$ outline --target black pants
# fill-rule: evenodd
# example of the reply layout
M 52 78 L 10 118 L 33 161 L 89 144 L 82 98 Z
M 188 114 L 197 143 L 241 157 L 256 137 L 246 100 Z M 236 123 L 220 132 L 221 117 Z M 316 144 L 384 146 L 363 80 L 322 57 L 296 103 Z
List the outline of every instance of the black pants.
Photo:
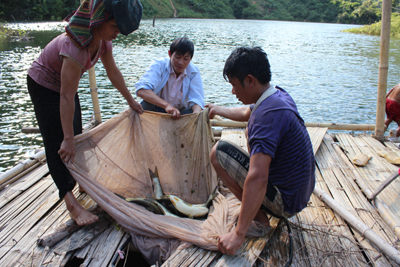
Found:
M 58 153 L 63 139 L 63 134 L 60 116 L 60 94 L 38 84 L 28 75 L 27 80 L 28 90 L 33 103 L 36 116 L 44 144 L 48 167 L 51 175 L 59 191 L 59 196 L 62 200 L 68 191 L 72 191 L 76 183 Z M 82 128 L 81 109 L 78 94 L 75 94 L 75 110 L 73 122 L 74 134 L 75 135 L 82 133 Z

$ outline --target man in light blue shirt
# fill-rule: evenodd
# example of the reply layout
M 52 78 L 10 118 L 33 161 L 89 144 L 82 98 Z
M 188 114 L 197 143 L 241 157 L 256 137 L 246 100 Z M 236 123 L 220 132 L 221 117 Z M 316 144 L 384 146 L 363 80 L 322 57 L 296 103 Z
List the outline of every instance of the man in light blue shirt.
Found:
M 178 119 L 181 115 L 200 112 L 204 107 L 204 96 L 202 83 L 199 69 L 191 62 L 194 52 L 194 47 L 193 42 L 186 37 L 182 37 L 174 40 L 170 46 L 168 53 L 169 57 L 162 58 L 155 61 L 146 71 L 140 80 L 135 84 L 136 90 L 136 94 L 143 99 L 142 104 L 143 109 L 146 110 L 167 113 L 172 115 L 173 119 Z

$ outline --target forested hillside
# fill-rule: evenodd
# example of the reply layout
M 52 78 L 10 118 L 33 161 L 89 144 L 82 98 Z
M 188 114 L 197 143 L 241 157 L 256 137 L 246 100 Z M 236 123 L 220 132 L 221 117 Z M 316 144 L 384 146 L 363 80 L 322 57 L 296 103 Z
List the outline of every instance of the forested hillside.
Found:
M 319 22 L 363 24 L 370 24 L 380 20 L 381 14 L 381 4 L 382 0 L 141 0 L 144 10 L 144 18 L 170 18 L 174 17 L 174 8 L 176 11 L 176 17 L 183 18 L 200 18 L 253 19 Z M 23 21 L 61 20 L 79 6 L 79 0 L 1 0 L 0 5 L 0 20 L 10 22 Z M 399 12 L 399 0 L 393 0 L 393 12 Z

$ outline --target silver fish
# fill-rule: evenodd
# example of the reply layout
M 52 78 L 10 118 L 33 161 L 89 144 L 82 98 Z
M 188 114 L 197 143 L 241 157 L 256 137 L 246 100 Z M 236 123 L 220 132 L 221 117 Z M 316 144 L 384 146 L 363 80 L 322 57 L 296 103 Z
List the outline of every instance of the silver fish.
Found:
M 169 208 L 173 212 L 177 214 L 181 214 L 191 218 L 203 217 L 208 214 L 210 204 L 217 194 L 216 192 L 217 186 L 213 191 L 206 202 L 207 203 L 201 204 L 191 204 L 174 195 L 165 195 L 162 189 L 158 174 L 157 166 L 154 173 L 149 169 L 150 176 L 153 182 L 153 188 L 155 199 L 159 202 L 161 202 L 164 206 Z
M 119 197 L 123 199 L 128 202 L 137 204 L 144 207 L 147 210 L 156 214 L 157 214 L 174 217 L 178 217 L 166 209 L 162 204 L 158 203 L 155 199 L 143 198 L 125 198 L 117 194 L 115 194 Z

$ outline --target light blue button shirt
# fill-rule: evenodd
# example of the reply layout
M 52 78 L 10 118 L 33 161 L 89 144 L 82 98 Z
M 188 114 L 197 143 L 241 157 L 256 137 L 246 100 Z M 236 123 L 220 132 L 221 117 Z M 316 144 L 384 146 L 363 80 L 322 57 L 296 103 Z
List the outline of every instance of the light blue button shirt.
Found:
M 151 90 L 157 95 L 163 89 L 167 82 L 170 75 L 170 70 L 169 68 L 170 60 L 169 56 L 164 58 L 158 59 L 147 69 L 145 73 L 135 85 L 136 89 L 136 96 L 139 89 L 146 89 Z M 190 108 L 195 104 L 199 105 L 204 110 L 204 95 L 202 82 L 199 69 L 191 62 L 190 62 L 186 69 L 187 74 L 183 80 L 183 84 L 182 88 L 183 96 L 182 106 Z

